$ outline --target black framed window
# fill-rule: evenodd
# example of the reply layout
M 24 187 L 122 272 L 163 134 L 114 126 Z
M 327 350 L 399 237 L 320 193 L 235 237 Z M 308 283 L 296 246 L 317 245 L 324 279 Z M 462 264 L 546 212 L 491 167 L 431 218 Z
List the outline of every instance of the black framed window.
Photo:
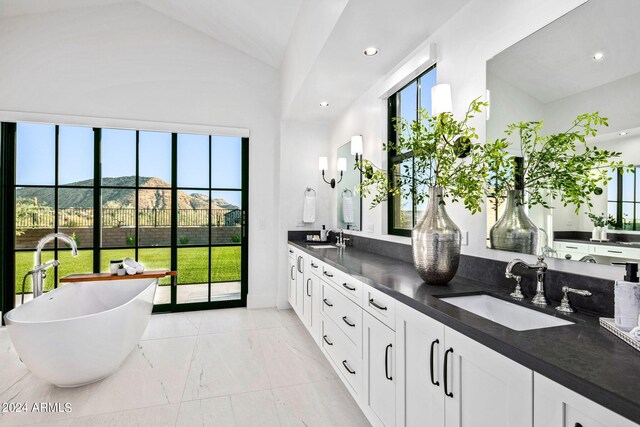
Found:
M 636 166 L 632 172 L 625 172 L 621 169 L 618 169 L 610 171 L 610 180 L 607 187 L 608 215 L 615 219 L 615 229 L 638 231 L 636 230 L 640 230 L 640 182 L 638 182 L 640 175 L 640 166 Z
M 418 119 L 418 110 L 425 109 L 431 114 L 431 89 L 436 83 L 436 66 L 434 65 L 388 98 L 388 141 L 396 141 L 398 136 L 394 128 L 395 118 L 402 118 L 410 122 Z M 420 215 L 426 208 L 426 202 L 419 204 L 414 201 L 415 185 L 411 185 L 401 189 L 401 196 L 390 196 L 388 203 L 388 234 L 410 236 L 411 231 Z M 390 177 L 396 176 L 408 170 L 415 174 L 413 167 L 413 152 L 400 153 L 388 151 L 388 172 Z
M 79 254 L 73 258 L 68 247 L 55 241 L 44 248 L 42 262 L 58 259 L 62 264 L 48 271 L 44 284 L 45 292 L 57 288 L 61 277 L 74 273 L 108 272 L 111 261 L 131 257 L 143 263 L 147 269 L 181 269 L 173 287 L 169 278 L 162 278 L 154 302 L 159 311 L 241 306 L 246 305 L 248 252 L 247 218 L 248 198 L 248 138 L 27 123 L 2 123 L 2 187 L 10 190 L 2 198 L 2 204 L 9 207 L 0 218 L 15 233 L 7 233 L 2 240 L 3 259 L 2 265 L 4 309 L 13 307 L 13 295 L 31 295 L 31 282 L 27 280 L 23 290 L 23 277 L 33 266 L 33 257 L 38 241 L 49 233 L 60 232 L 70 235 L 78 244 Z

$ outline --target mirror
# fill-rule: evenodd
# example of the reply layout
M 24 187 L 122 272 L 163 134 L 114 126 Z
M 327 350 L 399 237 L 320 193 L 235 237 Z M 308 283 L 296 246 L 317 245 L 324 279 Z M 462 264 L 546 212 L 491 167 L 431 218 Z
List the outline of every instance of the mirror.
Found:
M 611 180 L 590 196 L 591 208 L 583 205 L 576 214 L 575 205 L 564 206 L 556 200 L 549 199 L 550 210 L 539 205 L 516 212 L 504 201 L 498 203 L 489 197 L 487 209 L 487 247 L 517 252 L 543 254 L 548 257 L 606 264 L 628 260 L 640 261 L 640 172 L 637 167 L 640 163 L 640 56 L 637 49 L 640 44 L 640 2 L 633 0 L 590 0 L 572 11 L 490 59 L 487 63 L 487 87 L 491 102 L 487 125 L 487 140 L 502 139 L 509 124 L 527 121 L 542 121 L 544 125 L 542 132 L 547 135 L 566 131 L 579 114 L 598 112 L 608 119 L 608 127 L 599 126 L 597 137 L 587 139 L 588 146 L 622 153 L 619 159 L 626 165 L 635 165 L 633 171 L 607 170 Z M 514 156 L 521 156 L 521 150 L 515 138 L 510 138 Z M 518 219 L 524 213 L 532 223 L 533 228 Z
M 354 189 L 361 183 L 361 174 L 359 170 L 355 168 L 355 156 L 351 154 L 351 143 L 349 142 L 337 148 L 337 159 L 346 158 L 346 169 L 340 182 L 336 184 L 337 204 L 337 224 L 339 228 L 358 231 L 361 230 L 361 223 L 362 203 L 361 199 Z

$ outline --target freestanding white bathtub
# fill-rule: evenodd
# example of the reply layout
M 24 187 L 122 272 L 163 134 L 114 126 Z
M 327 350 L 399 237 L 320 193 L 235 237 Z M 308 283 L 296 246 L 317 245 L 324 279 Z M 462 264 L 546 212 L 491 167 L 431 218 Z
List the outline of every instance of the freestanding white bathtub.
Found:
M 145 330 L 151 315 L 157 279 L 129 279 L 121 280 L 70 283 L 49 292 L 10 311 L 4 316 L 9 335 L 22 361 L 33 374 L 48 382 L 61 387 L 71 387 L 85 385 L 107 377 L 119 367 L 138 342 Z

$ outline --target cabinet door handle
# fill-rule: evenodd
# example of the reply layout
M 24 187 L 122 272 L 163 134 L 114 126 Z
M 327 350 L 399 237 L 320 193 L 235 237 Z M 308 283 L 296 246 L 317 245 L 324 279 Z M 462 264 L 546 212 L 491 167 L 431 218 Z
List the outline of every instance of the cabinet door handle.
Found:
M 343 360 L 342 363 L 346 370 L 351 374 L 355 375 L 357 373 L 349 367 L 346 360 Z
M 391 381 L 393 380 L 393 377 L 389 375 L 388 363 L 389 355 L 389 350 L 392 349 L 392 344 L 388 344 L 385 350 L 385 378 Z
M 289 249 L 289 253 L 293 254 L 295 252 L 293 250 Z
M 583 427 L 581 423 L 580 422 L 576 422 L 574 426 L 575 427 Z
M 350 322 L 346 316 L 343 316 L 342 320 L 349 326 L 351 327 L 355 327 L 356 326 L 355 324 Z
M 622 254 L 622 251 L 607 250 L 608 253 L 611 253 Z
M 294 273 L 295 266 L 292 265 L 291 268 L 291 280 L 295 280 Z
M 311 267 L 314 268 L 318 268 L 318 265 L 317 265 L 312 262 L 311 263 Z
M 323 300 L 324 304 L 330 307 L 333 307 L 333 304 L 329 303 L 331 302 L 328 302 L 326 298 L 324 299 Z
M 578 249 L 578 247 L 572 246 L 566 246 L 566 248 L 571 249 Z
M 439 344 L 439 339 L 435 339 L 431 344 L 430 349 L 430 379 L 433 385 L 438 386 L 439 386 L 439 381 L 435 381 L 434 378 L 434 370 L 433 366 L 434 362 L 434 350 L 435 344 Z
M 448 355 L 449 353 L 453 353 L 453 348 L 450 348 L 446 350 L 444 357 L 444 391 L 446 396 L 453 398 L 453 393 L 448 390 Z
M 380 310 L 382 310 L 386 311 L 387 309 L 387 307 L 386 306 L 382 306 L 376 303 L 372 297 L 368 302 L 376 308 Z
M 333 343 L 328 340 L 327 335 L 325 335 L 324 334 L 323 339 L 328 345 L 333 346 Z
M 328 277 L 332 278 L 333 276 L 334 275 L 326 272 L 328 271 L 323 271 L 323 274 Z
M 311 280 L 311 278 L 309 278 L 306 283 L 307 295 L 308 297 L 312 297 L 312 296 L 309 291 L 309 283 Z
M 342 286 L 348 290 L 351 291 L 355 291 L 356 289 L 356 287 L 349 286 L 347 283 L 343 283 Z
M 304 264 L 303 261 L 304 261 L 302 257 L 300 255 L 298 258 L 298 271 L 301 273 L 303 273 Z

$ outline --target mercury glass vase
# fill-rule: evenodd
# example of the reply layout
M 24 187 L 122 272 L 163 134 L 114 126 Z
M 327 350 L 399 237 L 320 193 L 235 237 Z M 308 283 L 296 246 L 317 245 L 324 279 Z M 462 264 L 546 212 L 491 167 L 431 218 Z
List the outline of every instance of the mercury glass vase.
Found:
M 461 237 L 460 230 L 448 215 L 444 205 L 440 203 L 442 195 L 442 187 L 429 187 L 429 200 L 427 208 L 418 221 L 412 231 L 412 250 L 414 265 L 421 278 L 428 284 L 437 285 L 443 285 L 447 283 L 455 276 L 458 266 L 460 257 Z
M 492 249 L 529 254 L 536 254 L 538 241 L 538 229 L 528 216 L 522 204 L 518 203 L 518 190 L 510 190 L 507 195 L 505 209 L 503 214 L 493 226 L 490 231 L 490 244 Z

